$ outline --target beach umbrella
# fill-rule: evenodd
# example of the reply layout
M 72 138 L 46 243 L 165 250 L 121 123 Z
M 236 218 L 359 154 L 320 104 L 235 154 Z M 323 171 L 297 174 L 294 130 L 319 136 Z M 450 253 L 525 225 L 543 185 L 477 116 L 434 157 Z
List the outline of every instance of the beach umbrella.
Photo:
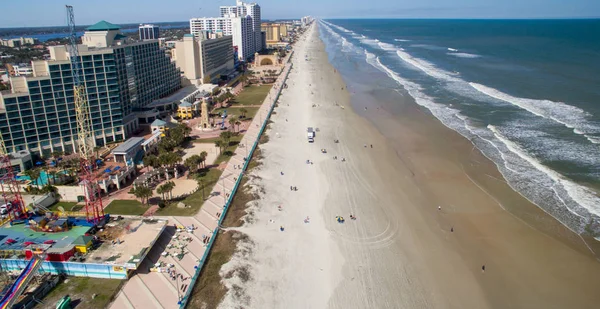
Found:
M 36 165 L 42 165 L 43 163 L 44 162 L 38 161 L 37 160 Z
M 118 166 L 117 166 L 112 170 L 116 171 L 120 169 L 122 167 Z
M 110 170 L 112 169 L 108 168 L 104 170 L 105 173 L 109 173 L 112 171 Z

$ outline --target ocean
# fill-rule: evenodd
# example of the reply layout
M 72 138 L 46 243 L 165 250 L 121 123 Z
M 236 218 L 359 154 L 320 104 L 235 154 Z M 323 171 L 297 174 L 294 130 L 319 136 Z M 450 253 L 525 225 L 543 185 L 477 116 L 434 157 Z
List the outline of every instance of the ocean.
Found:
M 511 187 L 578 234 L 587 233 L 597 237 L 600 230 L 600 95 L 600 20 L 354 20 L 319 20 L 321 35 L 332 63 L 346 79 L 363 88 L 385 86 L 412 97 L 416 103 L 428 110 L 445 125 L 467 138 L 497 165 Z M 373 70 L 379 72 L 378 78 L 371 78 Z

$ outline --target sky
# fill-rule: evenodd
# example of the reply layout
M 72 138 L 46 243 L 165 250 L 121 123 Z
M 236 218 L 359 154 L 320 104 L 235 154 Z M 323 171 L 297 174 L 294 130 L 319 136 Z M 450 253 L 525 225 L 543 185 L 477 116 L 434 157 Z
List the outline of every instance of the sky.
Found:
M 262 19 L 285 19 L 298 18 L 308 15 L 320 18 L 579 18 L 600 17 L 600 0 L 418 0 L 292 0 L 257 0 L 262 9 Z M 62 0 L 5 0 L 1 5 L 3 13 L 0 19 L 0 27 L 62 26 L 66 24 L 65 2 L 74 6 L 77 25 L 89 25 L 103 19 L 116 24 L 173 21 L 185 21 L 195 17 L 211 17 L 218 16 L 219 6 L 235 4 L 235 0 Z

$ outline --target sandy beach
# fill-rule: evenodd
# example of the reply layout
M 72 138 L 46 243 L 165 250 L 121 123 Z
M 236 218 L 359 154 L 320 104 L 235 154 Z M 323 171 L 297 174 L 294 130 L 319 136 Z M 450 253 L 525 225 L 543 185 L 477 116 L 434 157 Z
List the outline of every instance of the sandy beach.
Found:
M 235 278 L 224 279 L 230 290 L 221 308 L 594 308 L 600 303 L 600 264 L 579 238 L 510 188 L 494 165 L 467 140 L 444 126 L 407 97 L 400 101 L 394 96 L 372 100 L 366 97 L 351 104 L 351 97 L 342 78 L 330 64 L 315 23 L 295 47 L 294 67 L 273 116 L 268 143 L 261 145 L 262 165 L 251 173 L 257 177 L 250 183 L 261 196 L 249 209 L 247 224 L 237 230 L 247 234 L 250 240 L 221 271 L 248 266 L 251 279 L 244 283 Z M 306 127 L 319 128 L 314 143 L 307 143 Z M 338 223 L 335 216 L 344 216 L 345 223 Z

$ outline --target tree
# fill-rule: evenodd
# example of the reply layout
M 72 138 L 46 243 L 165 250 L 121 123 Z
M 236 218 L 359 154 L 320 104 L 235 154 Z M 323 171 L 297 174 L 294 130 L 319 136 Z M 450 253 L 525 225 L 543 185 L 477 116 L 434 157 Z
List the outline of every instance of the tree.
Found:
M 205 166 L 206 168 L 205 163 L 208 153 L 206 151 L 202 151 L 199 156 L 200 156 L 202 166 L 205 168 Z
M 30 169 L 23 172 L 23 174 L 29 178 L 37 187 L 38 184 L 38 178 L 39 178 L 41 173 L 39 169 L 35 168 L 36 169 Z
M 237 131 L 239 134 L 239 127 L 241 124 L 241 122 L 240 121 L 236 119 L 235 124 L 237 127 Z
M 143 158 L 143 163 L 145 166 L 149 166 L 153 168 L 154 169 L 158 168 L 160 165 L 159 161 L 157 156 L 153 155 L 148 155 Z
M 219 149 L 219 154 L 221 154 L 224 143 L 222 140 L 216 140 L 214 143 L 215 147 L 218 147 Z
M 55 170 L 52 170 L 48 172 L 48 176 L 49 174 L 52 178 L 52 183 L 55 184 L 56 184 L 56 175 L 59 173 Z
M 184 161 L 184 165 L 191 171 L 193 167 L 196 170 L 198 170 L 202 161 L 202 160 L 201 156 L 197 155 L 193 155 L 189 157 Z
M 248 80 L 248 77 L 246 73 L 245 72 L 240 76 L 239 80 L 242 84 L 242 87 L 245 87 Z
M 164 195 L 166 192 L 164 185 L 162 185 L 158 187 L 156 191 L 159 194 L 161 194 L 162 200 L 165 200 L 165 196 Z
M 244 108 L 240 108 L 241 117 L 239 118 L 245 118 L 246 116 L 246 112 L 247 114 L 248 110 Z
M 231 116 L 231 118 L 230 116 L 228 122 L 229 124 L 231 129 L 235 130 L 235 124 L 237 120 L 235 117 Z
M 229 131 L 224 131 L 226 132 L 221 132 L 220 137 L 223 141 L 224 143 L 224 147 L 229 147 L 230 145 L 231 138 L 233 137 L 233 133 Z
M 149 206 L 149 199 L 153 194 L 152 189 L 142 185 L 137 185 L 133 192 L 135 196 L 141 200 L 142 204 L 145 204 Z
M 174 172 L 175 176 L 177 173 L 176 169 L 176 165 L 182 161 L 182 158 L 176 153 L 170 152 L 166 152 L 168 153 L 161 153 L 158 158 L 159 161 L 161 166 L 165 166 L 167 168 L 166 177 L 168 180 L 168 169 L 173 168 Z
M 96 155 L 96 157 L 94 158 L 98 159 L 99 157 L 99 151 L 103 148 L 99 146 L 95 146 L 94 149 L 93 149 Z
M 173 198 L 172 196 L 172 192 L 176 186 L 174 182 L 170 181 L 164 184 L 168 187 L 166 187 L 166 191 L 169 195 L 171 200 Z

